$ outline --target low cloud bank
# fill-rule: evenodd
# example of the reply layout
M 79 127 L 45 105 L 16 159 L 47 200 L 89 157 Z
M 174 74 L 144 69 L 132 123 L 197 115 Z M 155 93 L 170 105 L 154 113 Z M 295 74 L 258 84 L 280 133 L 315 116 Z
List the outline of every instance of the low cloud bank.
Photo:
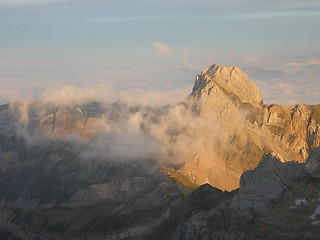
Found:
M 148 91 L 135 91 L 125 94 L 125 92 L 116 97 L 108 86 L 98 86 L 84 90 L 73 86 L 66 86 L 61 88 L 49 90 L 44 93 L 42 101 L 11 104 L 11 111 L 16 113 L 19 120 L 16 129 L 17 133 L 21 136 L 31 145 L 40 144 L 46 139 L 55 138 L 73 143 L 81 152 L 81 157 L 86 160 L 97 159 L 104 161 L 114 161 L 119 162 L 130 161 L 153 160 L 162 165 L 178 165 L 193 158 L 198 151 L 205 151 L 209 156 L 214 157 L 215 151 L 211 143 L 217 135 L 221 141 L 223 134 L 218 123 L 206 121 L 194 113 L 182 103 L 168 107 L 167 103 L 174 101 L 178 98 L 183 101 L 186 97 L 185 90 L 163 91 L 158 90 Z M 113 104 L 102 100 L 111 100 L 122 95 L 124 100 L 119 100 Z M 149 102 L 153 107 L 147 106 Z
M 43 102 L 58 106 L 69 106 L 80 105 L 94 101 L 103 103 L 108 102 L 115 102 L 117 101 L 129 103 L 131 105 L 146 105 L 152 107 L 158 107 L 168 105 L 173 105 L 181 101 L 189 94 L 191 87 L 181 88 L 176 89 L 176 88 L 164 90 L 158 89 L 149 89 L 145 90 L 141 89 L 129 89 L 121 91 L 115 91 L 111 85 L 105 84 L 99 84 L 83 88 L 70 85 L 58 85 L 54 88 L 45 90 L 41 98 Z

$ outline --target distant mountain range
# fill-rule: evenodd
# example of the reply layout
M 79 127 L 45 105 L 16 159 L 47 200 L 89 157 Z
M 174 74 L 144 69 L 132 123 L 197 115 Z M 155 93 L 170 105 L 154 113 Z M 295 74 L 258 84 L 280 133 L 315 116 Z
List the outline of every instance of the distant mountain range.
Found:
M 63 105 L 52 102 L 37 101 L 12 103 L 0 106 L 0 239 L 280 239 L 317 239 L 320 232 L 320 105 L 297 105 L 288 107 L 264 104 L 260 91 L 251 79 L 239 68 L 214 65 L 197 74 L 192 93 L 176 105 L 153 108 L 145 105 L 134 105 L 120 100 L 114 103 L 94 102 L 79 105 L 67 102 Z

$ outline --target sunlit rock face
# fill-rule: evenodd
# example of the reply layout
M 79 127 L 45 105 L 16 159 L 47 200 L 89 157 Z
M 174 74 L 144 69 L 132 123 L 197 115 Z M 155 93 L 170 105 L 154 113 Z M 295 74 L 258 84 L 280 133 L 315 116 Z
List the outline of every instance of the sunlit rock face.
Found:
M 39 128 L 43 131 L 47 132 L 47 134 L 52 134 L 56 137 L 61 138 L 59 139 L 64 139 L 66 134 L 76 134 L 83 137 L 88 138 L 93 137 L 96 133 L 95 128 L 94 130 L 94 125 L 97 121 L 95 118 L 83 116 L 81 108 L 69 110 L 62 108 L 56 112 L 48 115 L 42 119 L 39 124 Z
M 305 163 L 292 162 L 285 162 L 279 157 L 272 154 L 265 155 L 255 169 L 245 172 L 241 177 L 240 189 L 234 191 L 217 205 L 211 207 L 209 211 L 202 211 L 192 215 L 188 220 L 179 225 L 173 234 L 171 239 L 265 239 L 280 239 L 285 236 L 288 239 L 318 239 L 320 229 L 319 212 L 320 195 L 319 191 L 320 181 L 319 175 L 315 175 L 315 171 L 319 169 L 319 153 L 319 149 L 313 149 L 311 155 Z M 206 188 L 206 195 L 213 191 Z M 198 189 L 198 194 L 200 189 L 204 190 L 204 185 Z M 215 196 L 219 196 L 216 192 Z M 213 198 L 211 202 L 215 202 Z M 204 198 L 203 203 L 206 202 Z
M 319 106 L 298 105 L 289 107 L 263 104 L 263 100 L 259 90 L 252 80 L 236 66 L 230 67 L 214 65 L 204 70 L 196 78 L 192 93 L 184 103 L 188 108 L 213 126 L 212 128 L 204 128 L 200 125 L 197 130 L 203 132 L 204 138 L 208 131 L 214 131 L 213 136 L 205 140 L 205 145 L 195 153 L 193 158 L 188 160 L 181 171 L 195 179 L 199 183 L 207 182 L 220 189 L 232 190 L 239 186 L 239 177 L 246 170 L 253 169 L 265 153 L 275 152 L 282 156 L 286 161 L 294 160 L 304 162 L 308 155 L 307 150 L 313 147 L 319 146 Z
M 261 94 L 259 90 L 252 80 L 249 79 L 247 74 L 245 73 L 239 68 L 235 66 L 229 67 L 215 64 L 208 68 L 204 69 L 200 75 L 197 75 L 196 79 L 195 84 L 192 91 L 192 95 L 199 96 L 205 94 L 209 95 L 213 95 L 221 90 L 225 92 L 227 95 L 234 96 L 238 97 L 240 101 L 244 103 L 257 104 L 262 102 L 262 98 Z

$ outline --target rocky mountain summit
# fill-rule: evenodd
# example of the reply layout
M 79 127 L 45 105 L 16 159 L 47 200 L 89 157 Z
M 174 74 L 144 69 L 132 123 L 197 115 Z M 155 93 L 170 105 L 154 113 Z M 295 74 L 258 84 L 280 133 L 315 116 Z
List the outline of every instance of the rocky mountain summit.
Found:
M 246 103 L 255 104 L 259 104 L 263 102 L 262 96 L 259 90 L 252 80 L 249 79 L 248 75 L 239 68 L 235 66 L 229 67 L 217 65 L 215 64 L 208 68 L 203 70 L 201 74 L 196 77 L 196 81 L 191 94 L 201 96 L 204 94 L 210 94 L 211 91 L 215 92 L 215 94 L 220 91 L 214 86 L 219 85 L 220 89 L 229 95 L 237 96 L 241 102 Z
M 0 107 L 0 239 L 280 239 L 318 239 L 320 222 L 320 180 L 320 137 L 319 133 L 320 119 L 320 105 L 297 105 L 288 107 L 264 103 L 259 89 L 240 68 L 212 65 L 197 76 L 191 94 L 175 106 L 153 108 L 142 105 L 134 105 L 120 101 L 113 103 L 90 102 L 80 105 L 68 104 L 58 105 L 53 102 L 38 101 L 7 104 Z
M 272 152 L 278 153 L 286 161 L 296 160 L 304 163 L 308 155 L 308 149 L 319 146 L 320 142 L 319 128 L 320 120 L 320 106 L 297 105 L 288 107 L 273 104 L 269 105 L 264 104 L 259 90 L 246 74 L 237 67 L 229 67 L 213 65 L 197 76 L 192 92 L 184 103 L 188 108 L 219 129 L 215 131 L 214 135 L 204 141 L 207 146 L 198 149 L 193 158 L 185 164 L 181 171 L 187 175 L 194 174 L 197 182 L 201 184 L 207 182 L 221 189 L 232 190 L 238 187 L 239 179 L 243 172 L 255 168 L 263 155 Z M 199 126 L 198 131 L 207 132 L 211 128 Z

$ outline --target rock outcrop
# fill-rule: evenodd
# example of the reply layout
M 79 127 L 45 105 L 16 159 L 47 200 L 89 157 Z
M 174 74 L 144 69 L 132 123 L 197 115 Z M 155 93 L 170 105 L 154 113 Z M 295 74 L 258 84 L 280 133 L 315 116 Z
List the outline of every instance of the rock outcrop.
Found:
M 193 214 L 176 229 L 171 238 L 172 239 L 230 239 L 234 240 L 241 239 L 318 239 L 320 220 L 319 222 L 320 213 L 318 208 L 320 200 L 319 189 L 320 179 L 309 175 L 309 170 L 308 163 L 314 161 L 312 156 L 308 158 L 307 163 L 289 162 L 283 162 L 281 158 L 271 155 L 266 155 L 255 169 L 246 172 L 242 175 L 241 180 L 240 189 L 235 191 L 227 197 L 214 206 L 208 211 L 203 211 Z M 317 170 L 320 164 L 314 163 L 313 168 Z
M 255 215 L 260 214 L 269 210 L 272 208 L 272 203 L 279 199 L 283 191 L 291 185 L 294 180 L 301 176 L 304 172 L 304 165 L 294 161 L 288 162 L 283 162 L 281 158 L 269 154 L 262 158 L 259 164 L 255 170 L 249 170 L 242 174 L 240 182 L 240 188 L 238 193 L 232 200 L 231 209 L 239 215 L 242 220 L 251 220 Z
M 231 97 L 237 98 L 243 103 L 249 103 L 253 105 L 263 103 L 262 95 L 257 87 L 252 80 L 249 79 L 247 74 L 245 73 L 239 68 L 235 66 L 229 67 L 219 65 L 215 64 L 208 68 L 204 69 L 200 75 L 197 75 L 195 83 L 192 91 L 192 95 L 196 96 L 211 95 L 219 94 L 220 90 Z M 218 101 L 219 97 L 216 98 Z
M 308 155 L 308 149 L 319 146 L 320 137 L 319 132 L 320 123 L 319 119 L 320 105 L 309 106 L 305 105 L 298 105 L 287 107 L 272 104 L 268 105 L 264 104 L 259 89 L 237 66 L 229 67 L 213 65 L 197 76 L 192 93 L 184 102 L 185 106 L 216 128 L 214 136 L 205 140 L 206 144 L 194 154 L 192 159 L 187 160 L 181 171 L 187 175 L 193 174 L 199 184 L 207 182 L 221 189 L 231 190 L 238 187 L 240 175 L 245 171 L 255 168 L 263 155 L 273 152 L 280 154 L 285 161 L 295 160 L 304 163 Z M 198 131 L 203 132 L 210 131 L 207 126 L 199 126 Z
M 39 127 L 42 131 L 46 131 L 48 134 L 52 134 L 56 137 L 63 139 L 72 134 L 78 134 L 83 137 L 90 138 L 94 136 L 96 132 L 93 125 L 97 122 L 95 118 L 91 117 L 84 117 L 81 108 L 77 108 L 69 110 L 64 108 L 60 108 L 56 112 L 52 113 L 41 119 L 39 123 Z

